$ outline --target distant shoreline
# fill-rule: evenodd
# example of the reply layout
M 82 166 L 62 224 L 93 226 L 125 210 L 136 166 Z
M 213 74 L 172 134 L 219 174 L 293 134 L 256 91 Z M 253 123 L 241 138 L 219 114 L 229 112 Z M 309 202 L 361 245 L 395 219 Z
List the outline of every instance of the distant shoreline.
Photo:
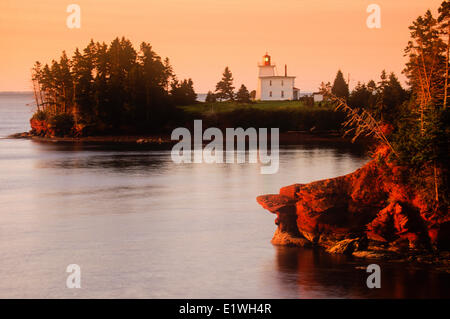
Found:
M 33 92 L 31 91 L 0 91 L 0 95 L 33 95 Z

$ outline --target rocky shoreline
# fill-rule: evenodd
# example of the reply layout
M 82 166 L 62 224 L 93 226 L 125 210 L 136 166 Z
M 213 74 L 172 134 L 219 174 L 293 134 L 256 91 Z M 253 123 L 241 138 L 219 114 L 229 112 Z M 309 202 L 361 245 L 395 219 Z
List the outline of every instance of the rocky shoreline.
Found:
M 109 135 L 87 136 L 74 137 L 68 136 L 62 137 L 40 134 L 33 131 L 13 134 L 7 137 L 14 139 L 31 139 L 38 142 L 71 143 L 93 143 L 116 144 L 131 144 L 154 145 L 173 145 L 178 141 L 172 141 L 169 135 Z M 363 147 L 367 144 L 367 140 L 362 139 L 357 143 L 353 144 L 349 138 L 343 138 L 340 133 L 332 131 L 315 132 L 299 131 L 290 131 L 279 133 L 279 145 L 286 145 L 323 144 L 328 143 L 333 145 L 340 144 L 344 144 L 353 145 L 357 147 Z
M 39 120 L 32 118 L 30 121 L 31 130 L 28 132 L 19 133 L 11 135 L 7 138 L 29 138 L 39 142 L 72 143 L 91 143 L 114 144 L 137 144 L 161 146 L 171 146 L 179 142 L 171 140 L 170 134 L 155 134 L 151 135 L 121 134 L 97 135 L 87 134 L 83 128 L 73 130 L 71 134 L 62 136 L 61 132 L 58 131 L 51 125 L 44 120 Z M 321 144 L 332 143 L 333 145 L 338 144 L 351 144 L 351 138 L 344 138 L 340 132 L 332 130 L 325 131 L 313 130 L 307 131 L 288 131 L 279 133 L 279 145 Z M 358 142 L 358 146 L 366 145 L 369 140 L 361 138 Z
M 8 138 L 17 139 L 30 139 L 34 141 L 41 142 L 66 143 L 85 143 L 118 144 L 129 144 L 152 145 L 166 145 L 170 146 L 176 143 L 176 141 L 172 141 L 169 136 L 154 136 L 132 135 L 112 135 L 96 136 L 74 137 L 67 137 L 45 136 L 36 135 L 31 132 L 24 132 L 22 133 L 18 133 L 8 136 Z
M 307 247 L 321 247 L 330 253 L 347 254 L 362 258 L 379 258 L 389 260 L 416 261 L 435 265 L 439 268 L 450 272 L 450 254 L 448 249 L 450 242 L 450 219 L 448 211 L 441 211 L 429 208 L 421 193 L 400 182 L 398 178 L 403 169 L 386 163 L 387 151 L 379 149 L 376 154 L 377 158 L 356 171 L 347 175 L 305 184 L 296 184 L 280 188 L 280 193 L 258 196 L 257 201 L 261 206 L 277 216 L 275 220 L 277 227 L 271 243 L 281 245 Z

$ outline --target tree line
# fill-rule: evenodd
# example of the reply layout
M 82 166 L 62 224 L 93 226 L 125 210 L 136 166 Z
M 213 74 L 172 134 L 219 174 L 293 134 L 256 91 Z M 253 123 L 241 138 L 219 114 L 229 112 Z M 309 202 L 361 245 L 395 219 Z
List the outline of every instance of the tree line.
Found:
M 195 103 L 197 97 L 191 79 L 177 80 L 168 58 L 162 59 L 153 49 L 149 43 L 142 42 L 138 51 L 133 46 L 130 40 L 123 37 L 114 39 L 109 45 L 91 40 L 89 44 L 81 51 L 77 48 L 70 59 L 64 51 L 58 61 L 54 60 L 49 64 L 43 65 L 37 61 L 32 70 L 32 81 L 38 110 L 34 117 L 56 124 L 63 130 L 71 131 L 71 124 L 75 130 L 91 129 L 97 132 L 152 131 L 161 131 L 172 119 L 176 105 L 185 105 Z
M 255 91 L 249 92 L 246 86 L 243 83 L 236 93 L 234 91 L 235 87 L 233 85 L 233 77 L 232 73 L 228 67 L 226 67 L 223 73 L 222 78 L 216 85 L 216 88 L 214 94 L 212 91 L 208 91 L 205 102 L 209 103 L 213 103 L 217 101 L 217 100 L 222 101 L 236 101 L 239 103 L 251 103 L 255 96 Z
M 331 88 L 331 93 L 336 97 L 344 99 L 351 108 L 363 108 L 371 112 L 372 116 L 377 119 L 386 123 L 392 123 L 399 114 L 396 114 L 397 106 L 402 104 L 410 99 L 411 95 L 410 89 L 403 88 L 394 71 L 388 74 L 385 69 L 380 73 L 380 78 L 376 83 L 373 79 L 365 83 L 358 81 L 354 89 L 350 92 L 348 83 L 345 80 L 342 71 L 338 70 L 336 77 Z M 331 84 L 321 83 L 321 87 Z
M 376 137 L 391 149 L 391 158 L 398 163 L 410 167 L 410 173 L 407 178 L 413 184 L 431 189 L 436 207 L 448 207 L 448 174 L 450 125 L 448 102 L 449 76 L 450 23 L 450 1 L 444 0 L 438 10 L 438 16 L 434 17 L 430 9 L 416 19 L 409 28 L 410 32 L 410 39 L 404 51 L 407 61 L 403 72 L 407 78 L 408 90 L 403 89 L 395 74 L 382 71 L 379 82 L 358 83 L 351 93 L 341 71 L 339 71 L 333 84 L 321 83 L 321 91 L 340 109 L 347 113 L 348 117 L 346 124 L 351 124 L 356 137 L 360 135 L 371 135 Z

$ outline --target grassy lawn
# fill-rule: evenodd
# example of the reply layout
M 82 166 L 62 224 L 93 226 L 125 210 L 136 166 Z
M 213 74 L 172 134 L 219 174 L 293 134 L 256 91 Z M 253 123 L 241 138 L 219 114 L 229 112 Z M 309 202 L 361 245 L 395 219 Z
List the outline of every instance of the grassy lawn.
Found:
M 273 111 L 314 111 L 318 110 L 331 109 L 327 106 L 320 106 L 317 104 L 314 106 L 308 106 L 304 105 L 302 101 L 260 101 L 250 104 L 242 104 L 235 102 L 230 102 L 226 102 L 206 103 L 200 103 L 192 105 L 184 106 L 179 106 L 179 108 L 188 112 L 193 113 L 200 113 L 204 114 L 213 113 L 225 113 L 240 110 L 250 110 Z
M 292 130 L 303 131 L 312 129 L 321 131 L 330 130 L 338 130 L 344 118 L 342 113 L 333 111 L 333 108 L 325 104 L 319 105 L 318 103 L 313 106 L 306 105 L 301 101 L 257 101 L 259 102 L 248 104 L 241 104 L 233 102 L 199 103 L 192 105 L 178 107 L 184 111 L 184 121 L 188 123 L 195 119 L 202 119 L 205 127 L 253 127 L 257 128 L 266 127 L 276 127 L 283 131 L 288 131 Z

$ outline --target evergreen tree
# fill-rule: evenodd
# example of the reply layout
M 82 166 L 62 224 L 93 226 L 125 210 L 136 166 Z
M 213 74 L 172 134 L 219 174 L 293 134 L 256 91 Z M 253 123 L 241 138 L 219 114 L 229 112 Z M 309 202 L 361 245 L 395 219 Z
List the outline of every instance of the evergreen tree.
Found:
M 94 65 L 92 52 L 85 49 L 85 53 L 83 56 L 77 48 L 72 58 L 73 80 L 74 81 L 73 86 L 74 90 L 73 95 L 74 113 L 77 118 L 79 117 L 84 120 L 85 123 L 91 123 L 96 121 L 95 107 L 93 107 L 92 99 L 92 95 L 94 91 L 93 82 L 93 74 L 92 76 Z
M 192 79 L 184 80 L 181 82 L 177 81 L 175 78 L 171 84 L 171 90 L 170 92 L 173 99 L 175 105 L 187 105 L 196 103 L 197 95 L 195 92 L 193 87 L 193 83 Z
M 448 66 L 447 53 L 448 47 L 442 39 L 448 39 L 448 27 L 443 28 L 428 10 L 423 16 L 419 16 L 409 28 L 411 37 L 405 50 L 408 60 L 404 71 L 411 87 L 411 101 L 403 106 L 395 124 L 396 129 L 393 135 L 393 145 L 397 148 L 401 162 L 416 168 L 416 175 L 423 175 L 423 184 L 430 184 L 426 181 L 432 180 L 434 185 L 434 199 L 437 204 L 443 199 L 447 200 L 448 187 L 447 183 L 448 179 L 448 145 L 450 128 L 448 123 L 448 114 L 445 99 L 447 93 L 445 85 L 448 81 Z M 445 16 L 449 6 L 448 1 L 444 1 L 439 11 Z
M 249 103 L 251 102 L 250 98 L 250 94 L 245 85 L 243 84 L 242 84 L 236 95 L 236 98 L 237 102 L 242 103 Z
M 206 96 L 205 101 L 207 103 L 215 103 L 216 101 L 216 95 L 210 91 L 209 90 Z
M 234 100 L 234 94 L 233 79 L 232 74 L 228 67 L 226 67 L 224 71 L 222 79 L 217 83 L 216 88 L 216 95 L 217 97 L 220 101 L 225 100 Z
M 414 100 L 418 102 L 420 112 L 422 117 L 421 124 L 423 127 L 423 116 L 430 103 L 438 103 L 442 102 L 443 94 L 437 94 L 443 91 L 445 71 L 445 57 L 444 53 L 446 48 L 439 33 L 438 22 L 433 16 L 429 9 L 424 15 L 417 18 L 410 27 L 411 39 L 406 47 L 405 52 L 409 58 L 404 71 L 409 81 L 412 91 Z
M 64 50 L 60 58 L 59 64 L 59 72 L 57 81 L 59 82 L 61 86 L 60 91 L 61 89 L 61 100 L 62 112 L 67 113 L 73 113 L 73 81 L 71 67 L 71 62 L 68 58 Z
M 106 121 L 114 130 L 118 130 L 121 126 L 125 125 L 124 121 L 131 115 L 128 112 L 128 102 L 130 98 L 131 85 L 130 80 L 130 73 L 136 62 L 137 54 L 129 40 L 116 38 L 112 42 L 107 52 L 109 65 L 108 92 L 109 102 L 106 111 Z
M 407 98 L 407 93 L 403 88 L 400 83 L 396 75 L 392 72 L 391 72 L 388 79 L 388 85 L 386 89 L 386 91 L 384 95 L 385 100 L 384 103 L 386 106 L 388 110 L 393 110 L 397 106 L 401 105 Z
M 358 82 L 356 86 L 349 96 L 349 100 L 348 102 L 349 106 L 353 107 L 354 108 L 369 108 L 370 99 L 372 95 L 370 91 L 364 83 Z
M 95 75 L 93 86 L 93 106 L 92 106 L 97 117 L 97 123 L 101 124 L 105 123 L 105 119 L 107 118 L 108 105 L 109 101 L 108 90 L 109 65 L 108 46 L 106 43 L 96 43 L 93 45 L 92 39 L 91 42 L 85 50 L 83 55 L 94 64 L 93 74 Z
M 392 124 L 396 121 L 396 117 L 399 116 L 398 112 L 400 111 L 399 109 L 403 103 L 407 98 L 407 93 L 402 87 L 396 75 L 392 72 L 388 76 L 385 70 L 383 70 L 380 76 L 380 80 L 378 83 L 376 99 L 377 103 L 371 106 L 374 117 L 386 123 Z
M 338 70 L 337 74 L 332 87 L 332 93 L 336 96 L 345 100 L 347 100 L 349 96 L 349 90 L 348 85 L 345 80 L 343 74 L 341 70 Z
M 169 78 L 173 76 L 171 67 L 168 60 L 162 61 L 161 57 L 156 54 L 149 43 L 142 42 L 140 46 L 140 50 L 138 58 L 144 86 L 140 96 L 143 101 L 143 107 L 140 108 L 139 114 L 143 114 L 146 122 L 152 122 L 152 125 L 156 127 L 159 123 L 158 120 L 161 116 L 161 112 L 166 104 L 168 104 L 169 96 L 168 97 L 167 87 L 169 82 Z
M 374 80 L 370 80 L 367 84 L 366 87 L 369 92 L 370 92 L 370 96 L 367 103 L 367 107 L 369 110 L 373 110 L 376 108 L 378 96 L 378 89 L 376 84 Z
M 375 82 L 374 80 L 370 80 L 367 84 L 367 88 L 374 96 L 376 93 L 377 87 Z
M 183 85 L 185 92 L 186 99 L 189 104 L 195 103 L 197 100 L 197 94 L 196 94 L 193 86 L 193 82 L 191 78 L 187 79 L 189 80 L 184 80 Z

